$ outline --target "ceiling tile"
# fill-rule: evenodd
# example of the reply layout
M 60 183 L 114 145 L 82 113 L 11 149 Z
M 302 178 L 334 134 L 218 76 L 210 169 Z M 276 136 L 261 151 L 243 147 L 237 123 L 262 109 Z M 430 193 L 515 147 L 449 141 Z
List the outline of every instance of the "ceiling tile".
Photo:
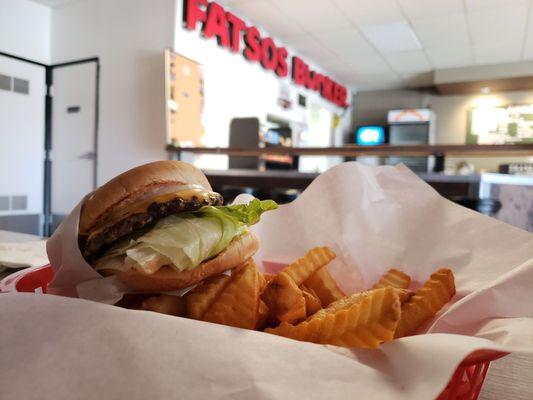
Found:
M 476 64 L 493 64 L 517 61 L 521 59 L 521 53 L 522 47 L 521 42 L 502 40 L 495 42 L 489 42 L 475 45 L 473 51 Z
M 316 39 L 326 46 L 328 48 L 339 56 L 348 58 L 367 55 L 368 54 L 375 54 L 375 50 L 363 36 L 354 28 L 348 28 L 319 34 L 315 35 Z
M 360 74 L 369 74 L 373 73 L 378 74 L 394 74 L 394 72 L 384 59 L 380 55 L 374 54 L 376 55 L 369 55 L 361 57 L 345 60 L 346 64 L 353 68 L 354 72 Z
M 357 75 L 353 68 L 339 61 L 327 67 L 326 71 L 334 77 L 338 79 L 340 83 L 348 83 Z
M 462 0 L 398 0 L 399 4 L 409 19 L 414 19 L 435 16 L 442 16 L 448 14 L 455 14 L 463 12 L 463 5 Z
M 295 52 L 303 57 L 308 58 L 308 61 L 312 61 L 320 66 L 324 64 L 320 62 L 321 60 L 336 59 L 338 58 L 338 56 L 319 42 L 314 40 L 312 36 L 308 34 L 303 34 L 305 35 L 291 36 L 286 39 L 286 45 L 295 51 Z
M 494 8 L 500 7 L 527 6 L 529 0 L 465 0 L 466 8 L 468 12 L 479 10 Z
M 343 0 L 332 0 L 346 16 L 354 23 L 360 25 L 384 23 L 398 21 L 404 18 L 395 0 L 379 0 L 365 1 Z
M 272 0 L 273 3 L 278 6 L 280 10 L 295 19 L 297 23 L 303 27 L 307 32 L 318 32 L 350 27 L 350 22 L 336 6 L 328 1 L 320 0 Z M 278 11 L 272 10 L 274 14 Z
M 421 45 L 415 33 L 405 21 L 397 22 L 384 24 L 368 25 L 361 26 L 361 29 L 364 35 L 379 51 L 384 53 L 391 52 L 417 50 L 421 49 Z
M 252 21 L 260 27 L 265 29 L 271 36 L 281 38 L 292 35 L 296 35 L 305 33 L 302 27 L 293 19 L 285 14 L 280 12 L 269 0 L 256 0 L 252 1 L 242 1 L 229 4 L 229 8 L 241 17 Z
M 33 2 L 38 3 L 51 8 L 55 8 L 60 7 L 69 3 L 72 3 L 80 0 L 32 0 Z
M 474 61 L 472 50 L 470 46 L 444 46 L 442 47 L 437 47 L 425 48 L 425 52 L 427 55 L 432 66 L 437 69 L 440 68 L 448 68 L 472 65 Z
M 521 7 L 506 7 L 505 9 L 495 8 L 479 11 L 471 12 L 467 14 L 472 39 L 474 46 L 479 43 L 488 43 L 501 41 L 502 38 L 507 38 L 516 41 L 523 41 L 527 18 L 527 8 Z
M 458 14 L 452 14 L 435 17 L 431 17 L 420 19 L 415 19 L 411 21 L 413 29 L 424 46 L 425 47 L 460 46 L 467 46 L 469 43 L 469 38 L 467 22 L 465 15 L 462 13 Z
M 392 68 L 396 72 L 400 74 L 410 74 L 414 73 L 427 72 L 433 69 L 432 68 L 427 59 L 423 51 L 417 50 L 418 51 L 402 52 L 392 53 L 384 55 L 388 63 Z

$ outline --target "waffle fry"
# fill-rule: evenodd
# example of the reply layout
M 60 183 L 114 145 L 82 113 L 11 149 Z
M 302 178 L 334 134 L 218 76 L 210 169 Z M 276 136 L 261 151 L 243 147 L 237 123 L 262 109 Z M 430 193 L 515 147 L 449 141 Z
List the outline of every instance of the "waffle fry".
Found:
M 268 284 L 271 280 L 275 278 L 276 275 L 275 274 L 267 273 L 262 273 L 264 280 L 265 278 L 265 283 Z
M 370 348 L 377 348 L 379 344 L 392 339 L 400 317 L 401 304 L 398 292 L 391 288 L 385 288 L 372 291 L 359 302 L 346 309 L 339 310 L 333 313 L 328 314 L 323 318 L 318 318 L 303 322 L 295 326 L 285 323 L 276 328 L 267 328 L 266 332 L 294 339 L 324 344 L 333 344 L 347 347 Z
M 264 329 L 269 314 L 269 310 L 267 306 L 264 301 L 260 300 L 259 299 L 258 312 L 257 319 L 255 328 L 256 330 L 260 330 Z
M 297 286 L 301 285 L 305 281 L 316 271 L 327 264 L 335 258 L 335 253 L 327 247 L 316 247 L 308 252 L 300 259 L 284 268 L 282 272 L 290 276 Z
M 432 274 L 427 282 L 415 292 L 408 290 L 410 276 L 398 269 L 389 269 L 370 290 L 346 296 L 328 271 L 327 264 L 336 256 L 328 247 L 316 247 L 277 274 L 261 273 L 251 259 L 234 268 L 231 276 L 221 275 L 207 279 L 179 301 L 168 295 L 153 296 L 144 300 L 141 308 L 169 314 L 182 316 L 186 305 L 186 317 L 242 328 L 259 330 L 293 339 L 317 343 L 362 348 L 375 348 L 386 341 L 412 334 L 437 313 L 455 294 L 454 276 L 450 269 L 441 269 Z
M 153 311 L 159 313 L 177 316 L 184 316 L 186 309 L 185 303 L 182 297 L 174 296 L 170 295 L 163 294 L 151 297 L 143 301 L 140 308 L 143 310 Z
M 205 280 L 203 284 L 199 285 L 191 291 L 185 296 L 186 302 L 187 314 L 189 318 L 197 319 L 201 319 L 210 306 L 211 306 L 225 288 L 226 284 L 230 281 L 231 277 L 227 275 L 219 275 Z
M 395 269 L 389 269 L 382 277 L 371 289 L 376 289 L 386 287 L 394 287 L 404 289 L 408 289 L 411 280 L 410 276 L 399 270 Z
M 359 304 L 367 297 L 372 296 L 377 289 L 367 291 L 353 294 L 345 297 L 337 301 L 332 303 L 327 307 L 319 311 L 310 317 L 309 319 L 323 319 L 328 315 L 333 314 L 339 311 L 348 309 L 354 305 Z M 414 293 L 410 291 L 405 289 L 392 288 L 396 294 L 397 294 L 401 304 L 405 303 Z
M 260 285 L 258 273 L 254 262 L 250 259 L 232 278 L 220 294 L 218 298 L 205 313 L 202 320 L 241 328 L 253 329 L 257 324 L 258 316 Z
M 305 301 L 306 309 L 306 316 L 309 317 L 317 312 L 322 309 L 322 305 L 320 300 L 316 294 L 313 290 L 306 287 L 306 286 L 302 285 L 301 288 Z
M 296 324 L 306 319 L 307 318 L 306 305 L 306 300 L 304 296 L 303 291 L 301 296 L 294 302 L 289 310 L 285 314 L 280 314 L 276 316 L 279 322 L 285 322 L 291 324 Z
M 409 301 L 402 305 L 402 315 L 395 333 L 395 339 L 413 334 L 418 328 L 430 319 L 434 317 L 437 313 L 455 294 L 455 285 L 453 272 L 449 269 L 440 269 L 432 274 L 422 287 L 420 287 Z
M 260 288 L 260 292 L 261 292 L 266 288 L 267 282 L 267 281 L 264 274 L 258 270 L 257 270 L 259 286 Z
M 301 289 L 296 284 L 288 274 L 281 272 L 272 279 L 267 286 L 261 296 L 262 299 L 266 304 L 270 311 L 271 316 L 279 321 L 283 320 L 287 322 L 291 322 L 293 317 L 297 319 L 302 317 L 302 305 L 303 307 L 303 319 L 305 319 L 305 300 Z
M 321 301 L 322 305 L 326 306 L 333 302 L 345 297 L 345 295 L 339 287 L 336 282 L 330 274 L 326 267 L 323 267 L 314 273 L 305 281 L 305 285 L 311 289 L 313 289 Z

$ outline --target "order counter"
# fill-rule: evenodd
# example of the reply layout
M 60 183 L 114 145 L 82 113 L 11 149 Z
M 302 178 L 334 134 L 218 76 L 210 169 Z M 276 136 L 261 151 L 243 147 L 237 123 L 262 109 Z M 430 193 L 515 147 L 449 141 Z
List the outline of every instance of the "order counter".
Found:
M 490 173 L 467 175 L 448 175 L 441 173 L 419 173 L 418 176 L 430 185 L 443 196 L 471 208 L 477 209 L 515 226 L 533 232 L 533 218 L 529 210 L 533 201 L 533 176 L 522 176 Z M 225 193 L 228 187 L 233 189 L 230 196 L 225 195 L 230 202 L 231 197 L 243 191 L 252 189 L 263 196 L 269 197 L 273 190 L 288 189 L 304 190 L 320 174 L 316 173 L 302 173 L 295 171 L 284 171 L 270 170 L 264 171 L 240 169 L 228 170 L 203 170 L 215 190 Z M 486 202 L 490 200 L 491 204 L 478 207 L 471 205 L 482 201 Z M 482 211 L 483 207 L 489 211 Z
M 293 189 L 303 190 L 320 174 L 316 173 L 303 173 L 296 171 L 284 171 L 270 170 L 264 171 L 240 169 L 220 170 L 210 170 L 208 169 L 203 171 L 214 188 L 219 188 L 225 186 L 235 186 L 256 188 L 262 190 L 266 190 L 274 188 Z M 479 186 L 481 179 L 481 175 L 448 175 L 437 173 L 423 173 L 417 175 L 446 197 L 463 196 L 477 197 Z

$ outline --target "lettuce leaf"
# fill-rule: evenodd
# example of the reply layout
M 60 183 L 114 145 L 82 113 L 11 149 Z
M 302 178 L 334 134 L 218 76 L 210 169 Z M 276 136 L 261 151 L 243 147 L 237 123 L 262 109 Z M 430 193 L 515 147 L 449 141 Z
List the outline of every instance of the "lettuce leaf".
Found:
M 270 200 L 261 201 L 254 199 L 248 204 L 228 206 L 206 206 L 196 211 L 182 213 L 165 217 L 156 223 L 153 228 L 141 236 L 128 242 L 124 241 L 108 251 L 95 265 L 95 269 L 124 269 L 123 265 L 133 263 L 133 267 L 140 269 L 147 273 L 155 272 L 162 266 L 171 263 L 178 271 L 194 268 L 204 261 L 215 256 L 225 249 L 233 239 L 247 231 L 247 227 L 258 222 L 262 213 L 277 208 L 277 204 Z
M 197 212 L 201 213 L 220 212 L 240 222 L 249 226 L 255 224 L 259 221 L 262 214 L 267 211 L 273 210 L 278 208 L 277 203 L 272 200 L 265 200 L 254 199 L 250 203 L 237 205 L 213 207 L 214 206 L 207 206 L 202 208 Z

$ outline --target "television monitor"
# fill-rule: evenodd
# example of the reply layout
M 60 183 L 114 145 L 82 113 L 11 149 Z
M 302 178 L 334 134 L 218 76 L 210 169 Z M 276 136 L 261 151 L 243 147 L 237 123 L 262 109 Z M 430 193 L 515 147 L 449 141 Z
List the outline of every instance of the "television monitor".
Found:
M 385 144 L 385 127 L 377 125 L 367 125 L 363 126 L 359 126 L 356 131 L 356 145 L 370 146 Z

